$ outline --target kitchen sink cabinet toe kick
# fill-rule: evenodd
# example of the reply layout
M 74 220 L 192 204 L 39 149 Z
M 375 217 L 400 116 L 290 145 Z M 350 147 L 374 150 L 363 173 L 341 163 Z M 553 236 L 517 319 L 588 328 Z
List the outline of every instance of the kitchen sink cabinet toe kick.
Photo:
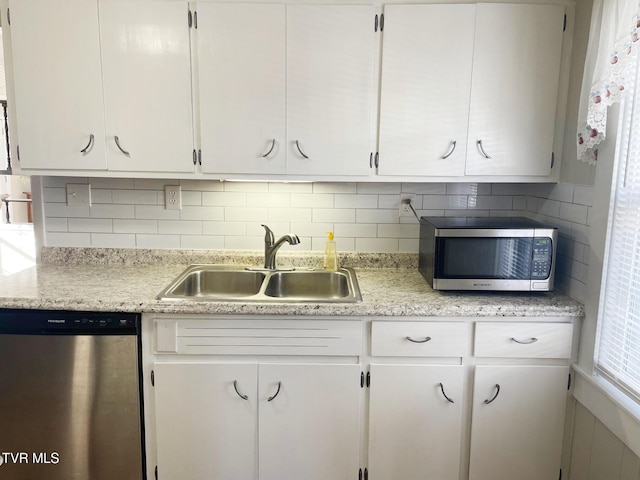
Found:
M 299 478 L 314 480 L 363 478 L 420 480 L 427 474 L 439 480 L 527 480 L 554 479 L 559 477 L 570 361 L 575 358 L 578 317 L 409 318 L 329 317 L 217 316 L 157 314 L 144 316 L 142 336 L 148 478 L 170 479 L 233 478 L 264 480 Z

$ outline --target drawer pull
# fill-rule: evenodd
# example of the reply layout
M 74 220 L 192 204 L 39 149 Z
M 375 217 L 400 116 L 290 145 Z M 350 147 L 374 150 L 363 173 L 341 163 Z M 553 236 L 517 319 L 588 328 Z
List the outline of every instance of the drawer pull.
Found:
M 490 399 L 486 399 L 484 400 L 484 404 L 488 404 L 487 405 L 493 402 L 498 396 L 500 392 L 500 385 L 498 384 L 495 385 L 496 391 L 496 392 L 494 396 Z
M 519 344 L 532 344 L 537 342 L 538 340 L 538 338 L 534 337 L 531 338 L 526 340 L 519 340 L 513 337 L 512 336 L 511 341 L 512 341 Z
M 240 393 L 237 386 L 237 380 L 234 380 L 233 384 L 235 391 L 239 397 L 243 399 L 244 400 L 248 400 L 248 396 Z
M 412 337 L 407 336 L 406 339 L 411 342 L 416 343 L 425 343 L 431 340 L 433 338 L 429 337 L 425 337 L 424 339 L 420 340 L 413 339 Z
M 442 383 L 439 383 L 439 386 L 442 394 L 447 401 L 451 403 L 455 403 L 451 398 L 447 396 L 444 390 L 443 385 Z
M 268 398 L 268 402 L 270 402 L 274 400 L 278 395 L 280 392 L 281 386 L 281 382 L 278 382 L 278 387 L 276 393 L 272 396 Z

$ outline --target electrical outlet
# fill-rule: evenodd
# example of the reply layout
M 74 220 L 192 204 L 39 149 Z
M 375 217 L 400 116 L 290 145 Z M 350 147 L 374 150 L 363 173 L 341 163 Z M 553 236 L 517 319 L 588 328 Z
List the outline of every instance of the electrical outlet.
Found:
M 181 210 L 181 187 L 178 185 L 165 185 L 165 210 Z
M 417 208 L 415 204 L 416 200 L 416 194 L 404 194 L 406 193 L 400 194 L 399 217 L 413 217 L 414 213 L 411 209 L 409 205 L 410 203 L 415 209 Z
M 90 184 L 67 184 L 66 187 L 67 205 L 71 207 L 91 207 L 91 193 Z

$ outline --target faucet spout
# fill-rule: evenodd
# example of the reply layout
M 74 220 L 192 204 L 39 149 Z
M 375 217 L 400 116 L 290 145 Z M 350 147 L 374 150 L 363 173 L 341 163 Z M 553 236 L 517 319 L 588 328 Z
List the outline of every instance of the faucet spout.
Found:
M 281 237 L 276 241 L 273 233 L 269 227 L 265 224 L 261 225 L 265 228 L 265 257 L 264 268 L 272 270 L 275 270 L 277 252 L 284 243 L 288 243 L 291 245 L 296 245 L 300 243 L 300 240 L 298 236 L 294 234 L 288 234 Z

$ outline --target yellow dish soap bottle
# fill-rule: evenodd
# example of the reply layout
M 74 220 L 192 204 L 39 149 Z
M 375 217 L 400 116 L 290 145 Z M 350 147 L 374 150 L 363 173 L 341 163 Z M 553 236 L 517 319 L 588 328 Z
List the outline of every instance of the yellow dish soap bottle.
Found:
M 327 241 L 325 242 L 324 257 L 324 269 L 328 271 L 337 271 L 338 267 L 336 247 L 336 243 L 334 240 L 334 236 L 333 232 L 328 232 Z

